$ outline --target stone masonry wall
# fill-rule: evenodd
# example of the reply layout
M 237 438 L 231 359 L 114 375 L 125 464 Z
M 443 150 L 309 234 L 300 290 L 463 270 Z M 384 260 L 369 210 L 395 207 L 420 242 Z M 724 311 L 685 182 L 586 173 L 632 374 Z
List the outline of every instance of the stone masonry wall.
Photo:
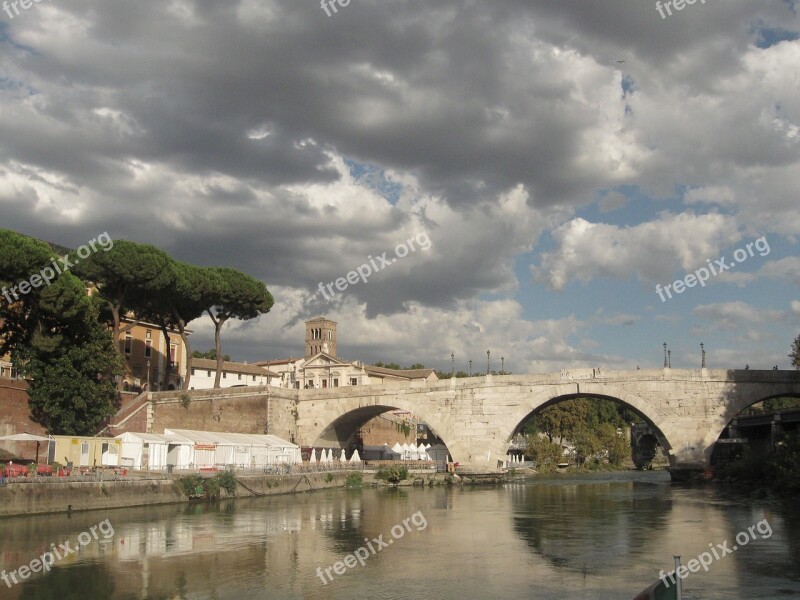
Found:
M 38 435 L 46 435 L 46 430 L 40 425 L 31 420 L 29 405 L 28 386 L 26 382 L 22 380 L 0 378 L 0 436 L 3 436 L 26 432 Z M 2 449 L 17 455 L 21 455 L 26 459 L 35 457 L 35 443 L 25 443 L 3 442 Z

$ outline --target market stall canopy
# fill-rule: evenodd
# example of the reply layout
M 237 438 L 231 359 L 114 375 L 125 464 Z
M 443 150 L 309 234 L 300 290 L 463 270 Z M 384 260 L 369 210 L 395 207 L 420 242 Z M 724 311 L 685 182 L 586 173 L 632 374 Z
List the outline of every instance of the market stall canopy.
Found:
M 23 442 L 27 441 L 34 442 L 48 442 L 52 439 L 48 437 L 39 436 L 27 433 L 22 433 L 20 434 L 15 434 L 7 436 L 0 437 L 0 441 L 16 441 Z

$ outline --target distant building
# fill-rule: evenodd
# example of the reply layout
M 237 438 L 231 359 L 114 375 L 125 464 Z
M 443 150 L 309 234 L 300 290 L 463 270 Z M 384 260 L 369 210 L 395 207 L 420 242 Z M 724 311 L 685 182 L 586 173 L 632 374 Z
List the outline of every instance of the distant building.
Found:
M 178 331 L 174 330 L 170 332 L 168 349 L 166 338 L 158 325 L 140 321 L 129 330 L 119 334 L 118 343 L 125 361 L 123 390 L 137 392 L 148 390 L 156 391 L 181 389 L 186 375 L 187 353 Z M 171 364 L 168 382 L 163 381 L 168 360 Z M 124 318 L 121 325 L 123 329 L 128 325 L 134 323 L 132 319 Z
M 337 323 L 321 316 L 306 321 L 305 338 L 305 356 L 301 358 L 293 358 L 256 362 L 255 365 L 275 372 L 281 378 L 275 382 L 282 387 L 299 389 L 381 384 L 393 381 L 419 381 L 432 382 L 438 380 L 434 369 L 397 370 L 367 365 L 360 361 L 349 362 L 336 357 Z
M 220 387 L 225 388 L 243 386 L 251 386 L 280 385 L 281 375 L 262 367 L 252 364 L 223 361 L 220 382 Z M 190 389 L 213 389 L 215 380 L 217 364 L 216 360 L 200 358 L 192 358 Z
M 6 354 L 5 356 L 0 357 L 0 378 L 11 379 L 17 379 L 18 377 L 17 371 L 14 369 L 10 360 L 10 355 Z
M 327 354 L 334 359 L 336 356 L 336 327 L 337 323 L 321 316 L 319 316 L 306 322 L 305 345 L 305 358 L 308 359 L 321 353 Z

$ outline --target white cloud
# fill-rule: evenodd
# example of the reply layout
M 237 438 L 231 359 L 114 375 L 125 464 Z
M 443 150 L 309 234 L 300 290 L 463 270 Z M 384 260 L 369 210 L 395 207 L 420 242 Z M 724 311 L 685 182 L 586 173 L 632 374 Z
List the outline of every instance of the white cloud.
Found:
M 624 228 L 612 225 L 589 222 L 578 217 L 555 230 L 553 236 L 557 246 L 555 250 L 542 255 L 539 266 L 532 266 L 532 272 L 537 280 L 545 282 L 554 290 L 562 290 L 571 279 L 587 282 L 597 278 L 630 279 L 634 277 L 649 282 L 670 280 L 678 267 L 690 271 L 705 264 L 706 259 L 718 256 L 721 248 L 740 239 L 734 219 L 720 214 L 697 215 L 690 213 L 675 214 L 663 213 L 659 219 Z

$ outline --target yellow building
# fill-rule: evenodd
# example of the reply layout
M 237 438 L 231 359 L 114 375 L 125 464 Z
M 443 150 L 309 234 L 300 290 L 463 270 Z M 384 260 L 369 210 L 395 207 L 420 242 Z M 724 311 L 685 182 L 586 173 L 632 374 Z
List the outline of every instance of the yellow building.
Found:
M 165 336 L 158 325 L 140 321 L 129 330 L 120 333 L 118 341 L 120 349 L 125 359 L 125 366 L 123 390 L 138 392 L 148 390 L 170 390 L 181 389 L 186 374 L 187 352 L 178 331 L 170 331 L 168 348 Z M 169 381 L 164 382 L 164 376 L 168 360 L 171 363 Z M 121 326 L 123 330 L 134 321 L 124 319 Z
M 51 450 L 51 460 L 66 466 L 70 461 L 74 467 L 118 466 L 121 449 L 121 440 L 112 438 L 81 436 L 57 436 L 53 436 L 54 446 Z

